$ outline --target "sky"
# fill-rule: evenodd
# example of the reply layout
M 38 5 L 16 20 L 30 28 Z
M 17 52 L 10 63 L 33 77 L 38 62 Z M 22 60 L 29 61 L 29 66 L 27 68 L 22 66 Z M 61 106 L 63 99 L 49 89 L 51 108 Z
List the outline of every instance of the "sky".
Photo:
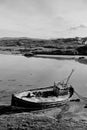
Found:
M 45 39 L 54 38 L 70 37 L 83 36 L 87 36 L 87 0 L 0 0 L 0 37 L 11 37 L 9 36 L 16 37 L 21 37 L 40 38 L 47 38 Z

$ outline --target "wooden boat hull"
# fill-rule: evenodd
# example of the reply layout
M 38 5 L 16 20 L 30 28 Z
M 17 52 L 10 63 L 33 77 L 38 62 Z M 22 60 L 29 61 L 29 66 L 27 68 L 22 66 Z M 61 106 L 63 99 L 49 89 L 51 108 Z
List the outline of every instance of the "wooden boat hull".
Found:
M 60 102 L 48 103 L 37 103 L 25 101 L 16 97 L 13 95 L 12 94 L 11 106 L 21 107 L 26 108 L 28 108 L 30 110 L 37 110 L 44 109 L 57 106 L 61 106 L 61 105 L 65 104 L 65 101 Z
M 60 106 L 66 103 L 66 101 L 74 94 L 70 92 L 70 89 L 69 91 L 70 93 L 69 94 L 65 100 L 52 102 L 39 102 L 27 101 L 21 98 L 19 98 L 14 94 L 12 95 L 11 106 L 21 107 L 20 108 L 22 107 L 24 108 L 28 108 L 28 109 L 33 111 L 34 110 L 38 110 L 45 109 L 57 106 Z M 37 90 L 38 90 L 38 89 L 34 89 L 30 91 Z M 42 89 L 44 89 L 43 87 Z

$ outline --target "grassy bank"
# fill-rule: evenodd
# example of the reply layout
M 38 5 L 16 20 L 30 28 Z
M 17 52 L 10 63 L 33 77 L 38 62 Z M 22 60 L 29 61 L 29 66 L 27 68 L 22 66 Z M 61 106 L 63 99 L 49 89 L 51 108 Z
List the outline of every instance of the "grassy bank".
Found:
M 4 39 L 0 39 L 0 52 L 4 52 L 5 53 L 7 52 L 13 54 L 23 54 L 32 52 L 34 54 L 40 54 L 44 55 L 42 54 L 55 55 L 87 55 L 87 45 L 85 44 L 87 39 L 87 38 L 75 38 L 59 39 L 45 40 L 37 39 L 21 38 L 2 38 Z

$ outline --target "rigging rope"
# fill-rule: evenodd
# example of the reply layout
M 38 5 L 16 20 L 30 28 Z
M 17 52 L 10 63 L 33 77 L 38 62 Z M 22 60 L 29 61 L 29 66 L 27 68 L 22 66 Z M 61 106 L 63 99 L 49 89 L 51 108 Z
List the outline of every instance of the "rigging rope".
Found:
M 87 97 L 82 96 L 79 94 L 74 90 L 74 93 L 82 100 L 86 102 L 87 102 Z

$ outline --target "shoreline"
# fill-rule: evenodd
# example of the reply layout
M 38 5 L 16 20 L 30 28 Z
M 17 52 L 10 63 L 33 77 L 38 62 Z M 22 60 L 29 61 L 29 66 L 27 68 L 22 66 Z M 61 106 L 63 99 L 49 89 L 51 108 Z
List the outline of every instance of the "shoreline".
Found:
M 36 58 L 44 58 L 49 59 L 62 60 L 73 60 L 79 63 L 87 65 L 87 56 L 85 55 L 55 55 L 41 54 L 34 54 L 36 55 L 29 56 L 25 56 L 27 58 L 35 57 Z M 11 51 L 1 51 L 0 49 L 0 55 L 9 55 L 20 56 L 24 56 L 24 55 L 19 52 L 15 53 L 14 53 Z M 82 59 L 81 60 L 81 58 L 82 58 Z
M 35 130 L 41 129 L 44 130 L 48 130 L 46 129 L 55 130 L 59 130 L 57 129 L 66 130 L 71 130 L 69 129 L 78 130 L 83 130 L 87 129 L 87 110 L 85 107 L 84 109 L 85 103 L 81 101 L 80 102 L 76 102 L 74 101 L 72 102 L 68 102 L 64 105 L 60 107 L 56 107 L 47 109 L 41 110 L 30 112 L 19 112 L 21 111 L 14 113 L 16 112 L 10 113 L 8 113 L 0 115 L 0 129 L 8 130 L 13 129 L 13 130 L 15 129 L 30 130 L 28 129 Z

